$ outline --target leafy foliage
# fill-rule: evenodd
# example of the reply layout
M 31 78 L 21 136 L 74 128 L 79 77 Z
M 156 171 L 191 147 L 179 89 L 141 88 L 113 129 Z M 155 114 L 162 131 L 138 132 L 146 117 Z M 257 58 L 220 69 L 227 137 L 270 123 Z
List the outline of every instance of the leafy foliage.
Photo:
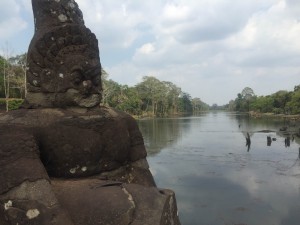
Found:
M 294 89 L 297 90 L 292 93 L 291 94 L 291 99 L 288 103 L 287 101 L 286 107 L 290 113 L 295 114 L 300 114 L 300 88 Z M 300 87 L 300 85 L 297 86 Z
M 161 81 L 154 77 L 148 76 L 143 77 L 142 81 L 133 87 L 129 87 L 126 85 L 121 85 L 112 80 L 108 80 L 108 74 L 104 71 L 105 76 L 102 77 L 103 81 L 103 87 L 104 91 L 103 96 L 103 101 L 104 105 L 107 105 L 135 115 L 140 115 L 157 116 L 161 117 L 169 115 L 184 114 L 189 114 L 198 112 L 208 110 L 209 106 L 198 98 L 192 99 L 190 95 L 181 91 L 181 88 L 171 82 L 165 81 Z
M 22 104 L 25 101 L 22 99 L 9 99 L 8 102 L 8 109 L 11 110 L 15 110 L 19 108 Z M 0 109 L 5 109 L 6 101 L 5 99 L 0 99 Z
M 133 115 L 138 115 L 157 116 L 161 117 L 169 115 L 184 114 L 190 114 L 208 110 L 209 106 L 198 98 L 193 99 L 187 92 L 182 92 L 181 88 L 170 82 L 166 81 L 162 81 L 152 76 L 147 76 L 143 77 L 142 81 L 133 87 L 122 85 L 108 78 L 109 76 L 106 71 L 102 69 L 102 82 L 103 92 L 102 96 L 103 104 L 124 111 Z M 0 56 L 0 98 L 3 98 L 2 102 L 8 99 L 8 109 L 17 109 L 21 101 L 17 100 L 12 101 L 9 99 L 21 99 L 25 98 L 26 61 L 26 54 L 23 54 L 12 57 L 6 59 Z
M 21 54 L 23 55 L 17 55 L 17 56 L 6 59 L 4 57 L 0 56 L 0 98 L 5 98 L 7 94 L 8 98 L 24 98 L 25 96 L 25 78 L 24 76 L 26 72 L 26 54 Z M 5 92 L 5 88 L 8 88 L 8 92 L 6 94 Z
M 253 90 L 251 92 L 249 88 L 245 88 L 242 92 L 238 94 L 236 99 L 229 102 L 226 109 L 233 111 L 241 111 L 239 112 L 254 111 L 264 113 L 287 114 L 300 114 L 300 85 L 296 85 L 294 89 L 295 90 L 290 92 L 281 90 L 273 94 L 266 96 L 255 96 Z

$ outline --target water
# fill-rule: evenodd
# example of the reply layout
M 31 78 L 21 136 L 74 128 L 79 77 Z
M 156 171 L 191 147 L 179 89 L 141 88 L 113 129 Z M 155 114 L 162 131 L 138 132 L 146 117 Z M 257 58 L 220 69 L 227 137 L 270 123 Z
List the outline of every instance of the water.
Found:
M 290 147 L 285 147 L 285 135 L 277 131 L 284 125 L 284 120 L 260 119 L 251 119 L 246 116 L 221 112 L 212 112 L 196 117 L 139 120 L 138 123 L 143 134 L 148 154 L 148 161 L 158 187 L 174 189 L 182 225 L 296 225 L 300 225 L 300 160 L 298 160 L 300 138 L 291 141 Z M 247 132 L 250 134 L 251 144 L 249 151 L 245 145 Z M 267 146 L 267 135 L 277 139 L 271 142 L 271 146 Z M 273 131 L 268 133 L 258 132 L 264 130 Z

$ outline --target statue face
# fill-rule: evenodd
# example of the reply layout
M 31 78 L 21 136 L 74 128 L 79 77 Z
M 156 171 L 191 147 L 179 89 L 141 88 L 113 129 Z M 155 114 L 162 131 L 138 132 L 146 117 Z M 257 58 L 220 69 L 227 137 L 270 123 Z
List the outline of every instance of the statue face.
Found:
M 76 54 L 67 55 L 64 60 L 64 64 L 58 66 L 55 72 L 57 75 L 58 92 L 65 92 L 69 89 L 73 89 L 79 91 L 80 94 L 84 96 L 88 96 L 91 94 L 101 94 L 101 67 L 97 59 L 93 59 L 89 58 L 84 55 Z
M 67 26 L 57 28 L 45 34 L 40 39 L 32 39 L 36 47 L 31 52 L 28 59 L 29 65 L 29 70 L 27 79 L 29 92 L 42 92 L 44 95 L 59 94 L 60 98 L 64 100 L 66 105 L 77 105 L 87 107 L 91 107 L 100 103 L 102 87 L 101 86 L 101 66 L 99 57 L 98 44 L 96 37 L 86 27 L 75 25 L 65 25 Z M 58 105 L 54 101 L 61 101 L 50 98 L 54 105 Z M 88 106 L 84 102 L 89 101 Z M 63 96 L 64 92 L 66 96 Z

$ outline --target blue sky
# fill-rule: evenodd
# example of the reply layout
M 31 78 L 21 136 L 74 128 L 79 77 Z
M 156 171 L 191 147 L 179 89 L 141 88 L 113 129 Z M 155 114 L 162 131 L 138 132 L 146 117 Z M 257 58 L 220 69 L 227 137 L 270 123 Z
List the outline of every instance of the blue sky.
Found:
M 134 85 L 141 81 L 143 76 L 154 76 L 161 80 L 173 82 L 194 97 L 199 97 L 205 102 L 211 104 L 216 103 L 220 105 L 228 103 L 232 99 L 245 87 L 251 87 L 257 95 L 268 95 L 280 90 L 292 91 L 294 86 L 300 84 L 300 0 L 294 0 L 153 0 L 149 1 L 131 0 L 76 0 L 83 13 L 86 25 L 95 33 L 99 41 L 101 64 L 109 74 L 110 78 L 122 84 Z M 33 35 L 33 20 L 30 0 L 0 0 L 0 50 L 7 45 L 17 54 L 25 52 Z

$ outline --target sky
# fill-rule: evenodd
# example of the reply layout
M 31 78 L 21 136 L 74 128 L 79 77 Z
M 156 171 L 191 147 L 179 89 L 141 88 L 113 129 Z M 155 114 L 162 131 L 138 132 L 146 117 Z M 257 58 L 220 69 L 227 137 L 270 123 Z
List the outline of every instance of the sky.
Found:
M 235 98 L 245 87 L 251 87 L 257 96 L 272 94 L 280 90 L 292 91 L 295 85 L 300 85 L 300 0 L 153 0 L 149 1 L 133 0 L 76 0 L 83 13 L 86 26 L 94 32 L 99 42 L 101 65 L 109 73 L 109 78 L 121 84 L 132 86 L 142 81 L 143 76 L 153 76 L 162 81 L 171 81 L 193 97 L 198 97 L 205 103 L 223 105 Z M 31 0 L 0 0 L 0 54 L 8 45 L 14 54 L 18 54 L 26 52 L 34 31 L 31 4 Z

